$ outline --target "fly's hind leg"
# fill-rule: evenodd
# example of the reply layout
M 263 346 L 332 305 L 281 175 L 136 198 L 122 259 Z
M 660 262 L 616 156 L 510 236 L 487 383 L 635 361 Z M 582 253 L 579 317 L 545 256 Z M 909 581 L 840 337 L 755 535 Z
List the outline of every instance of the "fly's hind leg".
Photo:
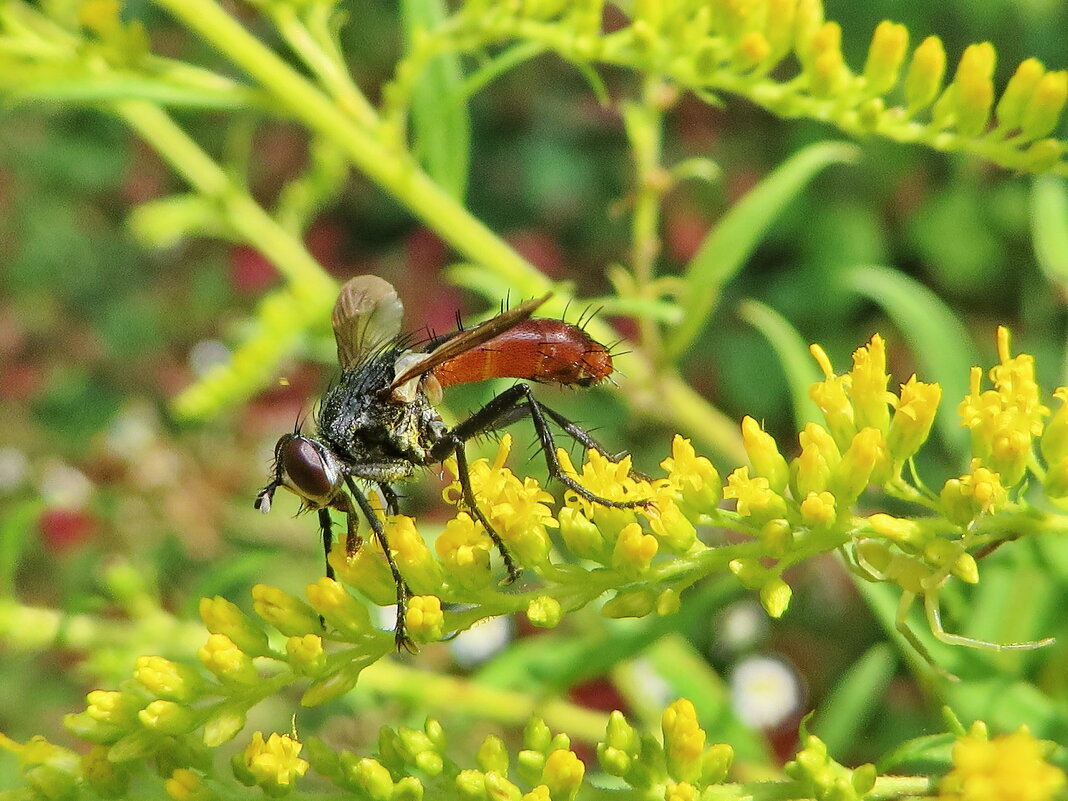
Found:
M 584 430 L 562 416 L 539 403 L 534 397 L 529 385 L 525 383 L 518 383 L 495 397 L 481 409 L 453 428 L 450 433 L 455 437 L 465 441 L 475 436 L 504 427 L 525 416 L 529 416 L 533 424 L 546 460 L 549 477 L 555 479 L 587 501 L 612 508 L 632 508 L 649 506 L 649 499 L 618 501 L 602 497 L 592 492 L 564 472 L 557 456 L 554 436 L 546 419 L 547 415 L 571 437 L 584 446 L 594 449 L 614 461 L 618 460 Z M 632 470 L 632 477 L 643 478 Z

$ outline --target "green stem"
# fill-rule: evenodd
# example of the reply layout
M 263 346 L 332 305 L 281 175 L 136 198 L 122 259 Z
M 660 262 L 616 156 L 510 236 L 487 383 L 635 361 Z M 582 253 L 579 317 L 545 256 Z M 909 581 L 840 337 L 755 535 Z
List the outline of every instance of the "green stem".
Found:
M 297 295 L 308 298 L 332 298 L 336 290 L 333 281 L 297 238 L 283 228 L 243 190 L 236 187 L 223 169 L 209 156 L 158 106 L 144 101 L 117 101 L 113 106 L 115 112 L 155 148 L 174 170 L 202 195 L 218 202 L 229 225 L 242 239 L 255 245 L 283 274 Z

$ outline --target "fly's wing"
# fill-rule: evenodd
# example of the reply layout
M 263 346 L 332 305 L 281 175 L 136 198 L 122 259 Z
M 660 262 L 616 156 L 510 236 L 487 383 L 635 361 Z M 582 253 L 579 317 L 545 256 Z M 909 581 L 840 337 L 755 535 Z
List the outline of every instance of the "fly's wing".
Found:
M 360 363 L 366 355 L 382 344 L 396 338 L 400 333 L 403 314 L 403 304 L 392 285 L 375 275 L 361 275 L 351 279 L 342 286 L 332 313 L 332 324 L 337 346 L 338 360 L 342 368 L 348 368 Z
M 424 375 L 436 367 L 480 345 L 509 330 L 530 317 L 534 311 L 550 297 L 550 293 L 538 298 L 532 299 L 510 309 L 474 327 L 460 332 L 447 340 L 420 358 L 398 374 L 391 385 L 391 389 L 395 390 L 414 378 Z

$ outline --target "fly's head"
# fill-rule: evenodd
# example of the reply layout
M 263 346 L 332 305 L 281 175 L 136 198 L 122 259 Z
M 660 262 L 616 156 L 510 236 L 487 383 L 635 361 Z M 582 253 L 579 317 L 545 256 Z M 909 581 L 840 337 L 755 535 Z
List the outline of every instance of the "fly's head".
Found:
M 305 507 L 311 509 L 327 506 L 341 488 L 344 474 L 337 459 L 326 446 L 317 440 L 295 433 L 287 433 L 280 438 L 275 447 L 272 479 L 257 495 L 254 506 L 264 513 L 269 513 L 272 504 L 275 490 L 279 487 L 283 487 L 297 495 Z

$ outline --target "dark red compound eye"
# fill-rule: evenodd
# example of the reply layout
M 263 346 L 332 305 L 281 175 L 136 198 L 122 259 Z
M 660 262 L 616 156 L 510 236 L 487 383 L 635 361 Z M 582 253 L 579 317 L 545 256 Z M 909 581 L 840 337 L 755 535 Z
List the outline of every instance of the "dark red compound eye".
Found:
M 276 453 L 281 475 L 285 477 L 290 488 L 306 499 L 325 503 L 334 495 L 336 488 L 335 481 L 327 464 L 313 442 L 307 438 L 296 435 L 287 435 L 280 439 L 276 449 Z

